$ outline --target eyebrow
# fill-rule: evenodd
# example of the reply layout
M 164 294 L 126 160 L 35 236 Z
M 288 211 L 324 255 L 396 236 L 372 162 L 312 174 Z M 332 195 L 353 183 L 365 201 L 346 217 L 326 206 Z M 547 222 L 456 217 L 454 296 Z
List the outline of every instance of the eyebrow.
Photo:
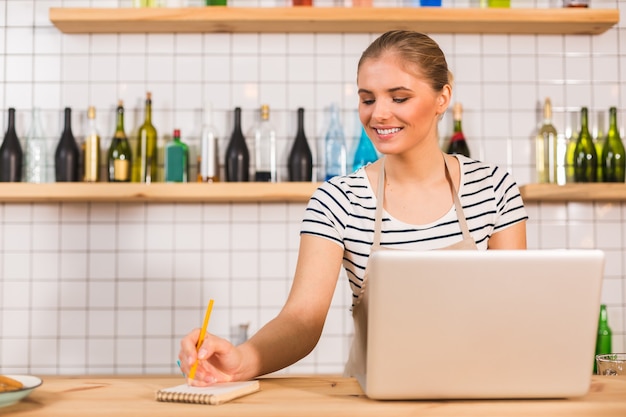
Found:
M 400 91 L 407 91 L 411 92 L 412 90 L 406 87 L 400 86 L 398 87 L 396 87 L 388 89 L 387 92 L 392 93 Z M 358 90 L 358 94 L 364 93 L 366 94 L 370 94 L 373 93 L 369 90 L 363 89 L 364 88 L 359 88 Z

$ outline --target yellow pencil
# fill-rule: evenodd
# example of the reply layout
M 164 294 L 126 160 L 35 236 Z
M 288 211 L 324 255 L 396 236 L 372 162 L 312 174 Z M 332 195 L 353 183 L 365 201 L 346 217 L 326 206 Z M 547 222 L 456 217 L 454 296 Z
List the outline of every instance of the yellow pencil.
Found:
M 213 305 L 214 301 L 213 299 L 210 299 L 207 307 L 203 323 L 199 337 L 196 346 L 196 350 L 198 351 L 202 345 L 205 337 Z M 190 370 L 189 377 L 190 379 L 194 379 L 198 363 L 197 358 L 195 362 Z

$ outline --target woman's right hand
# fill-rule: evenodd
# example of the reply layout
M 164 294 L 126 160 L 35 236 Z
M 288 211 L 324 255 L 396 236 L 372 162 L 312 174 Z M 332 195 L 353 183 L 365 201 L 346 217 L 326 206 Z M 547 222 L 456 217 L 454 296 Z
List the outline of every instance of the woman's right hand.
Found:
M 214 335 L 207 333 L 202 345 L 196 352 L 196 346 L 200 333 L 200 329 L 194 329 L 181 340 L 181 348 L 179 354 L 182 372 L 189 377 L 191 369 L 197 361 L 198 363 L 193 380 L 188 377 L 188 384 L 198 386 L 205 386 L 220 382 L 228 382 L 240 380 L 239 372 L 242 366 L 243 358 L 238 348 L 228 341 Z

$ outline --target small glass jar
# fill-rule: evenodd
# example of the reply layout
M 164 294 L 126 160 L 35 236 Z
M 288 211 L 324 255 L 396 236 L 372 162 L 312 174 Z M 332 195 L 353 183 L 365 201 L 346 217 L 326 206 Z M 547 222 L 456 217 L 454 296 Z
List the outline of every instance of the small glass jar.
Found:
M 563 3 L 563 7 L 574 8 L 588 8 L 589 6 L 590 1 L 588 0 L 564 0 Z

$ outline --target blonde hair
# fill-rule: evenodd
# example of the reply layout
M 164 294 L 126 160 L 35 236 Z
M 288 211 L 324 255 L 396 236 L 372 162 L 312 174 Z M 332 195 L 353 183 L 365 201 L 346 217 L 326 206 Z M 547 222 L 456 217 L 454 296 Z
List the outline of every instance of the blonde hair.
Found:
M 388 53 L 398 55 L 404 62 L 407 70 L 417 71 L 417 75 L 421 76 L 428 80 L 434 91 L 441 91 L 446 84 L 452 86 L 453 77 L 448 68 L 444 53 L 433 39 L 426 35 L 415 31 L 396 30 L 386 32 L 371 43 L 362 54 L 357 67 L 357 74 L 363 63 L 369 59 L 377 59 Z

